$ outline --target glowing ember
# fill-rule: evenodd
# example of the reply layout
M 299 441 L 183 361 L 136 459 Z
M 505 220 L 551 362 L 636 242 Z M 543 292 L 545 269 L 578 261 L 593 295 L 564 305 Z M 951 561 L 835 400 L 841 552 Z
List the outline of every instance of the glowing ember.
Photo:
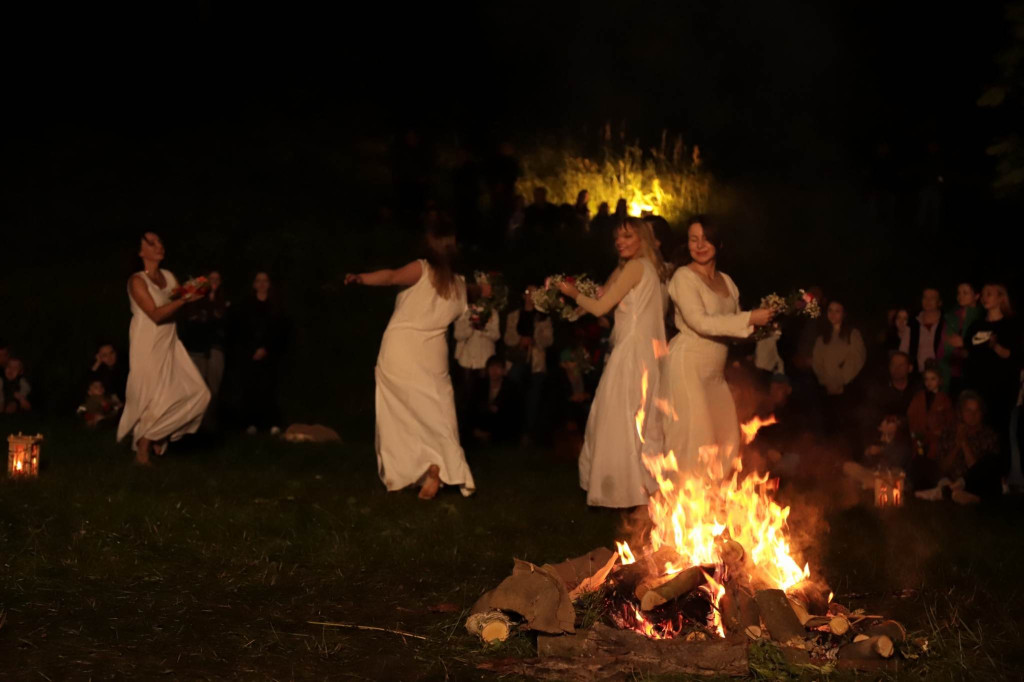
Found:
M 758 432 L 762 427 L 778 423 L 774 415 L 770 415 L 767 419 L 763 420 L 758 416 L 755 415 L 752 420 L 740 425 L 744 444 L 749 444 L 755 439 Z

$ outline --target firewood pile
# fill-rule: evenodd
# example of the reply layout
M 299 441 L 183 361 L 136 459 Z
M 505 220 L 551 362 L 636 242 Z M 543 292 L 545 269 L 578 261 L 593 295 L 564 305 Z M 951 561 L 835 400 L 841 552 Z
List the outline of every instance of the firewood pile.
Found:
M 916 658 L 928 643 L 910 640 L 902 624 L 884 617 L 851 610 L 833 601 L 827 588 L 808 581 L 785 591 L 764 586 L 743 569 L 742 546 L 723 551 L 723 561 L 719 565 L 693 566 L 667 573 L 657 567 L 673 564 L 672 550 L 664 548 L 624 565 L 619 555 L 604 547 L 558 564 L 537 565 L 515 559 L 512 575 L 476 602 L 466 623 L 467 630 L 487 643 L 503 641 L 517 630 L 537 632 L 537 658 L 489 661 L 480 668 L 541 678 L 577 680 L 610 679 L 628 673 L 746 675 L 768 642 L 787 666 L 818 668 L 822 673 L 834 668 L 895 672 L 904 658 Z M 581 620 L 572 604 L 587 605 L 591 617 Z

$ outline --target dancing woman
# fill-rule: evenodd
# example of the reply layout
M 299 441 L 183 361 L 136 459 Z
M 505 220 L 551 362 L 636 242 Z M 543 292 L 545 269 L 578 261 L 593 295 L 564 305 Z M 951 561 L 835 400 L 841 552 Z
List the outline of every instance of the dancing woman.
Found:
M 144 270 L 132 276 L 128 284 L 129 299 L 133 315 L 130 325 L 129 371 L 125 405 L 118 428 L 117 441 L 121 441 L 130 431 L 138 465 L 148 465 L 151 447 L 159 456 L 165 453 L 168 442 L 197 431 L 210 401 L 210 391 L 177 334 L 174 316 L 186 303 L 200 299 L 202 295 L 189 295 L 171 301 L 171 294 L 179 284 L 172 273 L 159 267 L 165 252 L 160 236 L 148 231 L 141 239 L 139 254 L 144 264 Z
M 448 368 L 447 329 L 467 308 L 467 284 L 453 269 L 457 249 L 454 233 L 447 225 L 437 224 L 429 228 L 426 237 L 426 258 L 414 261 L 398 269 L 346 275 L 345 284 L 407 287 L 397 295 L 394 312 L 383 336 L 376 366 L 376 432 L 375 441 L 379 475 L 389 491 L 399 490 L 414 484 L 420 485 L 420 499 L 432 499 L 442 484 L 458 485 L 466 497 L 474 492 L 475 484 L 459 440 L 453 390 Z
M 598 386 L 587 423 L 584 443 L 579 460 L 580 486 L 587 491 L 588 505 L 616 508 L 629 508 L 645 505 L 657 486 L 642 461 L 643 442 L 658 437 L 652 396 L 657 395 L 659 375 L 657 349 L 665 345 L 664 312 L 661 284 L 666 272 L 650 225 L 638 219 L 628 218 L 615 232 L 615 244 L 621 261 L 599 298 L 594 299 L 580 294 L 572 284 L 561 282 L 562 294 L 572 298 L 588 313 L 600 317 L 615 309 L 611 341 L 613 349 Z M 645 418 L 638 431 L 636 416 L 646 402 Z M 646 372 L 648 382 L 647 395 L 643 394 L 642 381 Z
M 675 308 L 675 323 L 679 333 L 672 339 L 662 373 L 663 390 L 670 399 L 675 418 L 665 419 L 665 448 L 675 453 L 682 470 L 696 468 L 699 447 L 717 444 L 726 455 L 736 453 L 739 445 L 739 428 L 734 401 L 724 377 L 728 348 L 726 337 L 745 338 L 751 334 L 754 327 L 770 323 L 771 313 L 768 309 L 740 311 L 738 289 L 730 277 L 717 269 L 717 256 L 722 247 L 721 231 L 704 217 L 698 216 L 691 220 L 687 232 L 688 263 L 676 270 L 669 284 L 669 293 Z

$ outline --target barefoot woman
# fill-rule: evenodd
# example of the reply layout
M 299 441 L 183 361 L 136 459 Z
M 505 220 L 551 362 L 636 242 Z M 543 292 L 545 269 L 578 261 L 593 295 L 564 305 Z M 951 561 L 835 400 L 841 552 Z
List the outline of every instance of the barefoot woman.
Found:
M 179 285 L 172 272 L 158 267 L 164 256 L 164 247 L 158 235 L 148 231 L 141 239 L 140 254 L 145 270 L 132 276 L 127 287 L 133 315 L 130 326 L 129 372 L 125 406 L 116 436 L 119 441 L 131 432 L 137 463 L 148 464 L 151 447 L 158 454 L 163 454 L 169 441 L 174 441 L 198 429 L 210 400 L 210 392 L 183 345 L 178 338 L 173 317 L 185 304 L 202 296 L 184 297 L 171 301 L 171 292 Z
M 420 499 L 431 499 L 437 494 L 441 483 L 460 486 L 463 496 L 473 494 L 475 484 L 459 441 L 453 391 L 448 369 L 447 327 L 467 309 L 467 288 L 463 278 L 453 271 L 456 247 L 454 232 L 445 225 L 429 228 L 426 239 L 427 257 L 410 263 L 398 269 L 346 275 L 345 282 L 374 286 L 399 286 L 408 287 L 398 294 L 393 315 L 383 335 L 376 368 L 376 449 L 380 477 L 390 492 L 416 484 L 420 485 Z

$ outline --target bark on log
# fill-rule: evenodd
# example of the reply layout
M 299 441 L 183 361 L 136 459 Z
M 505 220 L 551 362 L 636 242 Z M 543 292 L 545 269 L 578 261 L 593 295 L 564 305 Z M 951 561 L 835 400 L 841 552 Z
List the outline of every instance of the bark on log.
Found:
M 906 639 L 906 630 L 902 624 L 893 620 L 886 620 L 868 627 L 865 631 L 865 635 L 872 636 L 886 635 L 894 643 L 903 643 Z
M 794 613 L 788 599 L 782 590 L 772 589 L 759 591 L 755 596 L 755 600 L 759 608 L 761 619 L 768 630 L 772 639 L 783 644 L 802 641 L 806 634 L 804 629 Z
M 590 629 L 571 636 L 538 636 L 538 653 L 541 659 L 556 658 L 584 659 L 590 662 L 603 658 L 605 666 L 617 665 L 620 672 L 631 669 L 649 674 L 711 674 L 740 676 L 748 673 L 747 644 L 717 640 L 689 642 L 681 639 L 663 640 L 652 640 L 631 631 L 614 629 L 599 623 Z
M 704 568 L 700 566 L 694 566 L 684 570 L 663 584 L 648 590 L 643 595 L 641 602 L 641 611 L 649 611 L 668 602 L 690 593 L 705 582 Z
M 891 657 L 895 650 L 892 640 L 888 637 L 884 635 L 878 635 L 861 641 L 848 644 L 840 648 L 837 655 L 841 659 L 864 659 L 881 658 L 886 659 Z
M 758 631 L 754 638 L 760 637 L 760 612 L 753 596 L 741 587 L 734 581 L 728 581 L 725 586 L 725 593 L 720 601 L 719 607 L 722 614 L 723 627 L 727 633 L 748 636 L 752 635 L 748 629 L 756 627 Z

